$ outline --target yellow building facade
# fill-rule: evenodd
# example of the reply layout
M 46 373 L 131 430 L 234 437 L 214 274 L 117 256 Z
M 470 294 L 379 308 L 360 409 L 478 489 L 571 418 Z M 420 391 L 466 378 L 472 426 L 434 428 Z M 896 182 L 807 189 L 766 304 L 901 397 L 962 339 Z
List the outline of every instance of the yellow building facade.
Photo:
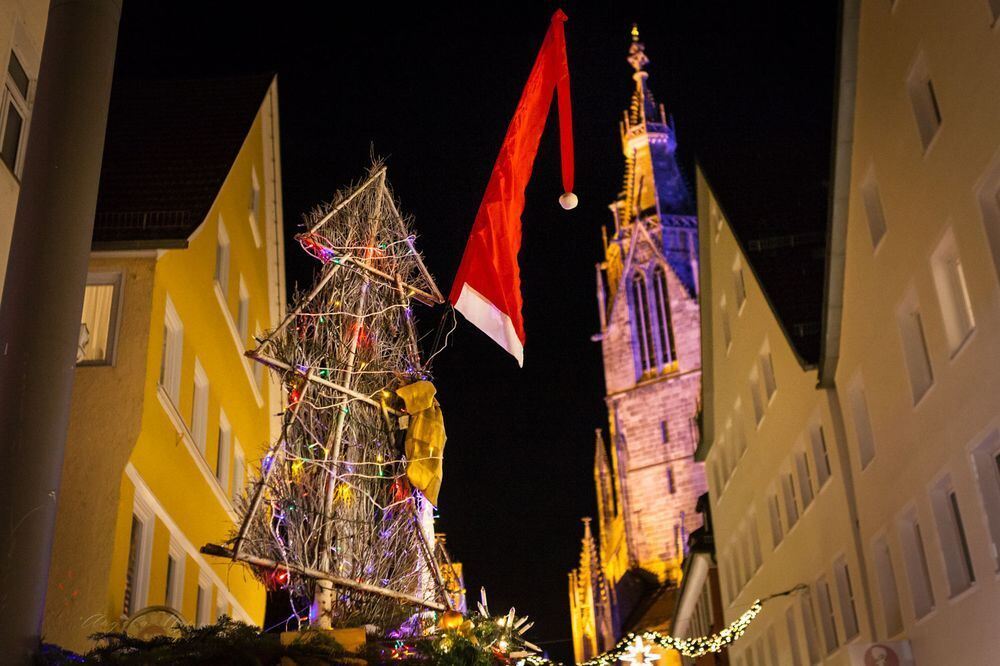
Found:
M 1000 429 L 995 368 L 1000 357 L 1000 92 L 999 10 L 988 3 L 949 4 L 918 0 L 883 3 L 844 2 L 834 148 L 823 288 L 807 296 L 811 306 L 822 306 L 819 339 L 809 356 L 800 353 L 795 322 L 780 312 L 783 298 L 804 288 L 763 274 L 754 253 L 765 244 L 739 235 L 748 221 L 727 218 L 726 204 L 699 175 L 704 347 L 704 443 L 725 618 L 730 621 L 755 599 L 798 586 L 796 593 L 768 603 L 743 638 L 730 648 L 733 664 L 994 664 L 998 647 L 993 625 L 1000 597 Z M 788 267 L 805 265 L 809 254 L 803 247 L 784 254 Z
M 241 493 L 268 444 L 277 436 L 281 388 L 242 355 L 255 335 L 276 325 L 285 310 L 284 263 L 276 79 L 256 77 L 244 79 L 117 85 L 113 94 L 76 374 L 44 625 L 45 639 L 72 649 L 86 649 L 88 635 L 155 605 L 169 606 L 191 624 L 211 623 L 222 614 L 259 625 L 264 618 L 265 590 L 244 568 L 200 554 L 200 546 L 227 538 L 237 524 L 232 502 Z

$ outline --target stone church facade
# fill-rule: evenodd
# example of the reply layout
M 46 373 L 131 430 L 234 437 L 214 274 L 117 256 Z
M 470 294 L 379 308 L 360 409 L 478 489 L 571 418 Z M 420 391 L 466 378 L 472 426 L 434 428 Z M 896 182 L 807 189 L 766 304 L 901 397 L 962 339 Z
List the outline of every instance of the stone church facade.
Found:
M 605 258 L 596 268 L 600 331 L 594 338 L 602 344 L 609 428 L 596 432 L 594 473 L 598 499 L 598 529 L 595 537 L 587 518 L 579 568 L 570 573 L 570 601 L 576 659 L 581 662 L 612 647 L 622 634 L 632 630 L 669 628 L 689 532 L 701 526 L 695 503 L 707 488 L 702 464 L 693 459 L 698 440 L 697 420 L 701 382 L 700 315 L 698 296 L 698 234 L 694 200 L 675 160 L 676 136 L 662 105 L 657 105 L 647 84 L 649 60 L 634 28 L 629 57 L 635 88 L 620 125 L 625 167 L 623 190 L 610 206 L 613 222 L 603 229 Z

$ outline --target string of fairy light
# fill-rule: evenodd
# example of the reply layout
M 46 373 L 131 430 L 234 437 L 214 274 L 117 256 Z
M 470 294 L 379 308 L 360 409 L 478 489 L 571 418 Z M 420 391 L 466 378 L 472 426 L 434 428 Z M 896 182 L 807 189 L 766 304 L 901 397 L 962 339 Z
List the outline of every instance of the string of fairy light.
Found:
M 685 657 L 696 659 L 710 653 L 718 653 L 741 638 L 761 611 L 765 602 L 775 598 L 788 595 L 805 588 L 800 584 L 791 588 L 754 601 L 748 609 L 726 627 L 717 632 L 707 636 L 684 638 L 677 637 L 655 631 L 631 632 L 627 634 L 610 650 L 589 660 L 580 663 L 576 666 L 612 666 L 620 662 L 628 663 L 637 666 L 648 665 L 659 659 L 661 655 L 649 652 L 653 646 L 669 650 L 675 650 Z M 559 666 L 557 663 L 536 655 L 532 655 L 517 662 L 522 666 Z
M 250 358 L 269 366 L 286 388 L 288 397 L 280 437 L 262 461 L 259 488 L 235 501 L 242 527 L 234 541 L 245 554 L 276 563 L 272 569 L 258 567 L 254 572 L 270 586 L 289 589 L 295 617 L 303 617 L 297 606 L 312 601 L 316 583 L 303 570 L 321 571 L 348 580 L 410 592 L 427 602 L 438 598 L 426 554 L 415 546 L 418 518 L 431 507 L 406 478 L 407 463 L 395 423 L 400 407 L 395 388 L 429 377 L 428 363 L 421 361 L 412 300 L 435 301 L 439 298 L 414 246 L 416 238 L 398 209 L 379 164 L 362 185 L 337 192 L 333 201 L 313 210 L 306 218 L 306 230 L 296 237 L 303 250 L 323 264 L 312 290 L 295 295 L 294 308 L 280 325 L 259 341 Z M 332 597 L 333 615 L 348 625 L 353 618 L 369 623 L 392 625 L 400 612 L 399 601 L 365 592 L 341 589 Z

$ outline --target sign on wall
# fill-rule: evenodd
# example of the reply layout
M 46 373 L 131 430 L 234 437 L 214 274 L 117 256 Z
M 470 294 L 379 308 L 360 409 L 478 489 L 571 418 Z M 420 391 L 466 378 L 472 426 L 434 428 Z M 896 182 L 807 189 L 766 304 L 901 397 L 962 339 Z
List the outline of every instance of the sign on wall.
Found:
M 909 641 L 893 641 L 849 646 L 850 662 L 852 666 L 915 666 Z

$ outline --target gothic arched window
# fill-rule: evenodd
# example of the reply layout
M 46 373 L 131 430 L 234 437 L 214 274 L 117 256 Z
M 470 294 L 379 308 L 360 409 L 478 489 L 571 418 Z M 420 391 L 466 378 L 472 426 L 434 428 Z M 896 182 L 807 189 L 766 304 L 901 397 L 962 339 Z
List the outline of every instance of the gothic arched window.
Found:
M 655 313 L 659 330 L 660 349 L 663 365 L 668 368 L 676 362 L 675 342 L 670 310 L 669 295 L 665 270 L 662 266 L 657 266 L 653 272 L 655 307 Z
M 631 281 L 636 335 L 636 349 L 638 353 L 642 375 L 650 371 L 655 367 L 655 352 L 651 320 L 645 281 L 641 271 L 633 274 Z

